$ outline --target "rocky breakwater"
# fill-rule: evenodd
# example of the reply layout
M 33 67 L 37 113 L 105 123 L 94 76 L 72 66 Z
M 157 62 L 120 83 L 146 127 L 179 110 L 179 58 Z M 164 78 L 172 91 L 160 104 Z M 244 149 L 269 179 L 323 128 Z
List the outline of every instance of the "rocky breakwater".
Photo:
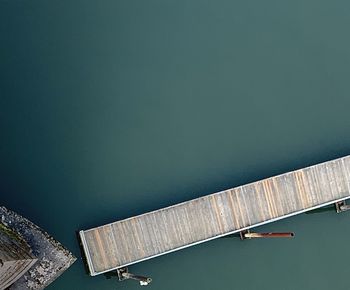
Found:
M 8 289 L 12 290 L 25 289 L 43 289 L 46 287 L 64 272 L 69 267 L 73 264 L 76 259 L 64 246 L 39 227 L 27 219 L 14 212 L 3 207 L 0 207 L 0 230 L 2 231 L 1 235 L 8 235 L 10 239 L 22 240 L 23 244 L 27 245 L 28 254 L 36 260 L 34 264 L 25 272 L 21 273 L 21 277 L 14 282 Z M 9 252 L 14 250 L 7 247 Z M 12 271 L 16 272 L 16 267 L 14 267 Z M 5 257 L 7 252 L 3 250 Z M 1 270 L 1 263 L 0 265 L 0 272 Z

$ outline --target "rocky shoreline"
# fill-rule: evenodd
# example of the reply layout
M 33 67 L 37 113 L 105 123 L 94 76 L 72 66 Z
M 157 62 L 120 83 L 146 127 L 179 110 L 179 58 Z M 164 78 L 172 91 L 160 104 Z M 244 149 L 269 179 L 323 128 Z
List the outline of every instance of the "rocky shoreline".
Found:
M 43 289 L 46 287 L 64 272 L 68 268 L 73 264 L 76 259 L 71 252 L 70 252 L 60 243 L 39 227 L 27 219 L 14 212 L 3 207 L 0 207 L 0 223 L 15 233 L 28 244 L 31 250 L 31 254 L 35 256 L 38 260 L 24 275 L 8 288 L 9 290 L 30 289 Z

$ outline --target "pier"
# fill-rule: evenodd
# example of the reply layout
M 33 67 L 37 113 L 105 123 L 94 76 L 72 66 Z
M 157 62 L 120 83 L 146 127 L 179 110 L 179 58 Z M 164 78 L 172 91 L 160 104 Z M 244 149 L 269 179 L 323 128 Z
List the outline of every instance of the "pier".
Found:
M 350 198 L 350 156 L 341 158 L 319 164 L 222 191 L 147 213 L 94 228 L 80 231 L 79 235 L 89 271 L 92 276 L 115 270 L 155 257 L 201 243 L 286 218 Z

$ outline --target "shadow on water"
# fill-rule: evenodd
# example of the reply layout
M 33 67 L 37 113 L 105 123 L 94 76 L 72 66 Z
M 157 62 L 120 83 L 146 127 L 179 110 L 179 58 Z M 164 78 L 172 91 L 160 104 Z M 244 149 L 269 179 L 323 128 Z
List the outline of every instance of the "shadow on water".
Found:
M 336 210 L 334 205 L 332 205 L 323 207 L 310 211 L 306 212 L 305 214 L 316 214 L 326 212 L 335 212 Z
M 107 272 L 102 275 L 107 279 L 110 279 L 115 278 L 113 279 L 118 279 L 118 275 L 116 271 L 110 271 L 112 272 Z

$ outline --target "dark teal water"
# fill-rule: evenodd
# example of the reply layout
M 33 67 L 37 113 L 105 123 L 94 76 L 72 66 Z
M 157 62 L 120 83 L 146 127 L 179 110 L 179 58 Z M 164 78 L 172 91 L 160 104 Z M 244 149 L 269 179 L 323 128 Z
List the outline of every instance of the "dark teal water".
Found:
M 0 7 L 0 194 L 2 204 L 29 218 L 52 234 L 80 258 L 75 231 L 99 225 L 270 176 L 349 154 L 350 60 L 350 3 L 346 1 L 164 1 L 17 1 L 1 0 Z M 220 239 L 132 266 L 132 272 L 150 275 L 154 280 L 150 289 L 238 289 L 242 290 L 349 289 L 347 278 L 349 271 L 350 214 L 325 213 L 314 215 L 303 215 L 263 227 L 260 231 L 295 231 L 296 237 L 291 240 L 258 240 L 243 242 L 237 239 Z M 137 283 L 106 280 L 103 276 L 87 277 L 80 259 L 49 289 L 139 289 Z

